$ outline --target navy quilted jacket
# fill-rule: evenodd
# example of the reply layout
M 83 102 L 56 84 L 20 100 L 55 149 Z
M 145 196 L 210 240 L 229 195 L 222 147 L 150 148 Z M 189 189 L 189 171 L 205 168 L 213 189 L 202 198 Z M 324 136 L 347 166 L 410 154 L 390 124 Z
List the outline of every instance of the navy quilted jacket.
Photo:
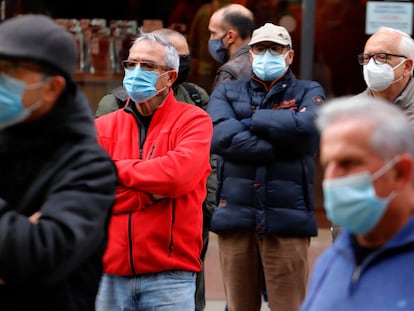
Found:
M 314 120 L 320 105 L 325 99 L 324 89 L 316 82 L 296 79 L 290 69 L 283 78 L 268 88 L 257 78 L 229 82 L 218 86 L 211 95 L 207 110 L 211 117 L 214 125 L 212 144 L 212 152 L 219 156 L 217 166 L 217 205 L 210 226 L 211 231 L 218 233 L 241 231 L 255 231 L 260 234 L 273 233 L 282 236 L 296 237 L 315 236 L 317 232 L 317 223 L 313 212 L 314 206 L 313 189 L 315 156 L 319 146 L 319 136 Z

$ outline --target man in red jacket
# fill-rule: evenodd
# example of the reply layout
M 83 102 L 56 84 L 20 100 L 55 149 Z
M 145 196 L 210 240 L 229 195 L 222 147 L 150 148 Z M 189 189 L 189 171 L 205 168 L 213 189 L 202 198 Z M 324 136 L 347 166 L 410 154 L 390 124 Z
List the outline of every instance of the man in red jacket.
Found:
M 143 34 L 133 43 L 128 59 L 124 61 L 125 75 L 123 84 L 129 96 L 126 107 L 96 119 L 99 142 L 111 156 L 117 166 L 119 183 L 109 230 L 109 241 L 104 257 L 104 272 L 96 302 L 97 309 L 101 311 L 118 309 L 123 310 L 174 310 L 193 311 L 196 272 L 201 270 L 200 254 L 202 245 L 202 204 L 206 195 L 206 181 L 211 169 L 209 164 L 212 129 L 211 119 L 202 109 L 192 105 L 176 101 L 171 86 L 176 79 L 179 63 L 178 53 L 169 42 L 154 34 Z

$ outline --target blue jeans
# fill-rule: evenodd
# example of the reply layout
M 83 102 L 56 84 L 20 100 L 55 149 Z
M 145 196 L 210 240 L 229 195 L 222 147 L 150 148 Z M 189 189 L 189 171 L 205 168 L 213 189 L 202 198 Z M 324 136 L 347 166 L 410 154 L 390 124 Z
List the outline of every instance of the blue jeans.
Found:
M 156 311 L 195 311 L 195 305 L 194 297 L 195 291 L 195 283 L 196 273 L 185 271 L 166 271 L 164 272 L 140 275 L 135 277 L 127 277 L 104 274 L 101 279 L 98 293 L 96 299 L 96 311 Z

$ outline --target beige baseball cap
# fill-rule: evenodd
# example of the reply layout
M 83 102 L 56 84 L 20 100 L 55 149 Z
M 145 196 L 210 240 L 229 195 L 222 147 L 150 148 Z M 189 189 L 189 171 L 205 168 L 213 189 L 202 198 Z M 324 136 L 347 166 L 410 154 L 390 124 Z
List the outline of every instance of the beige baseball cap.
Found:
M 276 43 L 285 46 L 290 45 L 288 46 L 292 47 L 292 43 L 290 35 L 288 31 L 284 27 L 272 24 L 273 23 L 267 23 L 253 31 L 252 38 L 248 45 L 253 45 L 260 42 L 268 41 Z

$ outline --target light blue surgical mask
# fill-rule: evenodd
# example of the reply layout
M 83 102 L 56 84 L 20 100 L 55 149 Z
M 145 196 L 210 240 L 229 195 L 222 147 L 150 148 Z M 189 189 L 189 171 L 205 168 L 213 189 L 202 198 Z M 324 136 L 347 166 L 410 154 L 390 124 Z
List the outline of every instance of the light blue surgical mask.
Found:
M 263 54 L 253 54 L 253 61 L 252 66 L 254 74 L 262 81 L 272 81 L 282 76 L 286 72 L 287 68 L 286 64 L 285 59 L 288 54 L 272 55 L 268 50 Z
M 22 102 L 23 93 L 27 89 L 33 89 L 39 87 L 45 83 L 45 81 L 42 81 L 28 85 L 23 82 L 19 80 L 2 73 L 0 73 L 0 129 L 5 128 L 18 123 L 28 118 L 32 111 L 38 108 L 42 103 L 39 101 L 29 107 L 25 107 Z
M 158 72 L 145 70 L 141 69 L 138 65 L 132 69 L 125 69 L 125 75 L 123 80 L 123 84 L 128 94 L 132 99 L 135 103 L 141 103 L 145 102 L 154 97 L 166 88 L 166 87 L 157 92 L 155 85 L 160 75 Z
M 327 218 L 335 224 L 343 227 L 355 234 L 365 234 L 371 231 L 377 224 L 385 213 L 389 203 L 395 196 L 397 192 L 392 192 L 389 196 L 382 198 L 378 197 L 372 182 L 381 176 L 395 165 L 399 158 L 394 158 L 372 175 L 368 172 L 364 172 L 343 177 L 323 181 L 324 204 L 327 214 Z
M 217 62 L 222 63 L 226 62 L 228 58 L 228 50 L 224 45 L 222 41 L 225 35 L 222 38 L 218 39 L 212 39 L 208 41 L 208 49 L 210 54 Z

